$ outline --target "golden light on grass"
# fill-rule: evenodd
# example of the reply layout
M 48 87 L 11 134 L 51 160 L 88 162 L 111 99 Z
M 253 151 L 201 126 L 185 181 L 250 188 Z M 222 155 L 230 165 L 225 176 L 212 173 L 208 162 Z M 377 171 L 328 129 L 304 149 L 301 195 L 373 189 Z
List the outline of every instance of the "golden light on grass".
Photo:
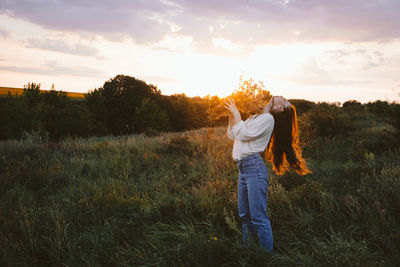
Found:
M 0 97 L 3 97 L 8 95 L 8 92 L 10 92 L 12 96 L 18 95 L 22 95 L 23 89 L 18 88 L 4 87 L 0 87 Z
M 21 96 L 23 92 L 23 89 L 21 88 L 4 87 L 0 87 L 0 97 L 4 97 L 8 95 L 9 91 L 10 92 L 12 96 Z M 85 97 L 85 93 L 71 92 L 66 92 L 69 98 L 82 99 Z M 42 92 L 49 92 L 49 90 L 39 90 Z

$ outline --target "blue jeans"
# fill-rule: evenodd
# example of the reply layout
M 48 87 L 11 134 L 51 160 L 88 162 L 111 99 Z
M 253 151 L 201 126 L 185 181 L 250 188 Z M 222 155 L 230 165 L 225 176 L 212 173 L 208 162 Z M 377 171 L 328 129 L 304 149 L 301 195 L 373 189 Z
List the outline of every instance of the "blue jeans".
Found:
M 250 239 L 258 236 L 260 246 L 272 253 L 273 247 L 273 238 L 270 220 L 267 211 L 267 203 L 268 181 L 269 178 L 268 171 L 259 153 L 255 153 L 247 156 L 237 162 L 239 170 L 238 193 L 238 207 L 239 215 L 242 221 L 243 242 L 246 246 Z

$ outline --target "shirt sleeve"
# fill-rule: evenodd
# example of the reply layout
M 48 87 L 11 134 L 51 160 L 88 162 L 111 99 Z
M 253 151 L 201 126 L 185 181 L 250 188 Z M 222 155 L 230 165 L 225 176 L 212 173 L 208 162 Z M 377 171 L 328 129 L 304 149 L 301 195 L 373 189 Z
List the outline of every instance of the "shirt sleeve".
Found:
M 274 124 L 274 120 L 272 115 L 268 113 L 259 115 L 255 118 L 252 118 L 246 121 L 242 120 L 236 124 L 232 128 L 232 132 L 235 138 L 241 141 L 248 141 L 256 139 L 265 135 L 269 132 L 273 130 Z
M 229 138 L 233 140 L 235 139 L 235 134 L 234 136 L 232 128 L 233 127 L 229 126 L 228 127 L 227 133 Z

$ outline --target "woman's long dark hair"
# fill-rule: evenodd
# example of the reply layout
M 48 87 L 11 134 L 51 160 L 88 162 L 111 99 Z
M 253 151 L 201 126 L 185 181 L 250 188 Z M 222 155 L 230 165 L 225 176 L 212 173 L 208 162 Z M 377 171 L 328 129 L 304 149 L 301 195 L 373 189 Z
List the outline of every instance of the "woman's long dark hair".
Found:
M 307 167 L 306 163 L 302 156 L 302 150 L 299 143 L 299 134 L 297 122 L 297 115 L 295 107 L 292 104 L 291 107 L 285 109 L 281 112 L 272 113 L 275 121 L 273 132 L 269 143 L 265 153 L 266 160 L 271 162 L 273 169 L 278 175 L 282 175 L 291 168 L 297 173 L 301 175 L 307 174 L 312 172 Z

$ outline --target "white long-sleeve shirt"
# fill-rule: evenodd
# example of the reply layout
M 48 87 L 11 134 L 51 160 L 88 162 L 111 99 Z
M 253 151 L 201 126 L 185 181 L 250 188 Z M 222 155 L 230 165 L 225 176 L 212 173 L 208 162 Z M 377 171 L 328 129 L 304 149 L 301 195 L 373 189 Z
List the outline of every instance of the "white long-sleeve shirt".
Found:
M 253 153 L 262 152 L 265 150 L 268 144 L 271 137 L 274 126 L 274 119 L 271 113 L 262 113 L 257 116 L 253 116 L 249 118 L 245 121 L 242 120 L 233 126 L 228 126 L 228 135 L 230 139 L 234 140 L 232 155 L 233 159 L 238 160 L 242 159 L 244 157 Z

